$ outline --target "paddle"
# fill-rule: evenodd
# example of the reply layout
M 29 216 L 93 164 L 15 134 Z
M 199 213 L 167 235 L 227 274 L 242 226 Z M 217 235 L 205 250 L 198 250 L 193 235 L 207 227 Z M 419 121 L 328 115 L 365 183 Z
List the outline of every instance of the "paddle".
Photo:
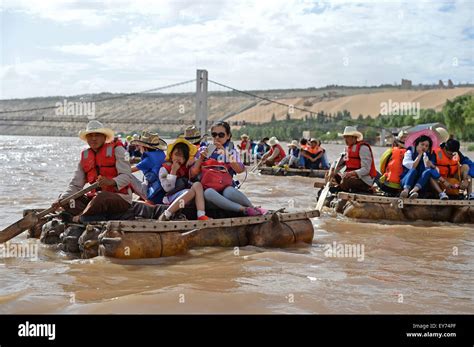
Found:
M 24 231 L 32 227 L 37 223 L 39 219 L 56 210 L 55 208 L 51 207 L 38 213 L 28 213 L 25 217 L 4 229 L 0 233 L 0 243 L 3 243 L 22 233 Z M 64 206 L 68 205 L 71 200 L 74 200 L 91 191 L 100 186 L 97 182 L 83 189 L 78 192 L 67 197 L 59 201 L 59 206 Z
M 251 170 L 250 168 L 250 172 L 252 172 L 258 169 L 260 166 L 265 160 L 266 159 L 261 159 Z
M 333 163 L 328 173 L 328 180 L 323 190 L 320 195 L 316 206 L 316 210 L 321 211 L 328 194 L 332 178 L 332 176 L 337 172 L 335 172 L 344 156 L 344 153 L 342 153 L 339 159 Z

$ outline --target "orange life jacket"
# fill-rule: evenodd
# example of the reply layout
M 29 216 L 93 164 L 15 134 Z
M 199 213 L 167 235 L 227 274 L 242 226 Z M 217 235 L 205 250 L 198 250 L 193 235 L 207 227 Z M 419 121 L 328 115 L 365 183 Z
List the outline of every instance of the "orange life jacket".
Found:
M 270 156 L 273 154 L 274 150 L 275 147 L 279 149 L 279 153 L 277 157 L 274 159 L 274 163 L 279 163 L 286 155 L 284 150 L 280 144 L 275 144 L 277 145 L 272 146 L 270 150 Z
M 107 178 L 112 179 L 118 176 L 118 172 L 116 168 L 115 148 L 120 145 L 116 143 L 106 143 L 96 152 L 89 148 L 82 151 L 81 154 L 81 159 L 80 163 L 86 175 L 87 181 L 90 185 L 91 184 L 97 181 L 99 175 Z M 101 190 L 106 191 L 124 194 L 128 194 L 129 185 L 119 190 L 114 186 L 106 186 L 101 188 Z M 95 195 L 96 191 L 95 190 L 87 194 L 91 197 Z
M 458 163 L 459 159 L 458 157 L 448 158 L 448 157 L 442 148 L 436 148 L 434 151 L 436 155 L 436 166 L 438 167 L 440 175 L 445 178 L 454 177 L 458 173 Z
M 385 173 L 386 181 L 391 183 L 400 184 L 400 177 L 403 172 L 403 167 L 402 163 L 406 150 L 405 148 L 393 147 L 391 157 L 387 165 Z
M 353 146 L 346 147 L 346 152 L 347 156 L 345 161 L 346 171 L 353 171 L 361 168 L 360 149 L 361 145 L 366 145 L 369 149 L 372 157 L 371 162 L 371 166 L 369 174 L 373 179 L 377 176 L 377 172 L 375 166 L 373 154 L 370 145 L 365 142 L 361 141 L 356 143 L 356 147 L 355 151 L 351 151 Z
M 311 146 L 307 146 L 309 147 L 305 150 L 308 152 L 312 154 L 315 154 L 316 155 L 322 152 L 323 151 L 321 147 L 317 146 L 313 148 Z
M 307 149 L 311 147 L 308 145 L 301 145 L 301 150 L 307 151 L 309 150 Z

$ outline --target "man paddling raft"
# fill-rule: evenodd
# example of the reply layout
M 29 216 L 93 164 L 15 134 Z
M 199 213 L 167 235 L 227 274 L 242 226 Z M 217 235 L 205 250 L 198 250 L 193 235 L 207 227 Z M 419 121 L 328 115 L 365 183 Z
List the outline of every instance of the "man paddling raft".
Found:
M 350 192 L 371 192 L 375 177 L 377 176 L 377 172 L 375 166 L 373 154 L 370 145 L 366 142 L 363 141 L 363 134 L 354 127 L 352 126 L 346 126 L 343 135 L 346 145 L 344 160 L 341 160 L 335 170 L 336 173 L 345 166 L 346 171 L 342 174 L 335 174 L 335 179 L 338 185 L 339 190 Z
M 91 184 L 95 182 L 99 182 L 99 188 L 88 193 L 77 199 L 70 202 L 69 206 L 64 207 L 63 219 L 77 223 L 86 223 L 91 220 L 97 220 L 97 216 L 107 217 L 122 213 L 128 210 L 132 204 L 131 175 L 131 168 L 125 148 L 119 143 L 114 141 L 114 131 L 96 120 L 92 120 L 87 125 L 86 129 L 79 132 L 79 138 L 87 143 L 89 147 L 81 152 L 80 160 L 77 166 L 72 179 L 62 197 L 68 196 L 82 190 L 87 183 Z M 53 208 L 59 209 L 59 200 L 52 204 Z

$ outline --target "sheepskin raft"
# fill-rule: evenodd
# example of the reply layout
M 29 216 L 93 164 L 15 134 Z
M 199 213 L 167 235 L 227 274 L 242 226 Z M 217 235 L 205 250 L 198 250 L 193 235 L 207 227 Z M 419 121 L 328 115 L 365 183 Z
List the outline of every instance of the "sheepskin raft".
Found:
M 320 170 L 304 169 L 288 168 L 282 167 L 275 166 L 271 167 L 261 167 L 259 170 L 262 175 L 285 176 L 296 176 L 311 177 L 315 177 L 324 178 L 328 170 Z
M 332 203 L 337 212 L 341 213 L 345 216 L 358 219 L 383 220 L 408 221 L 420 220 L 439 221 L 457 223 L 474 223 L 474 201 L 462 200 L 416 199 L 406 199 L 364 194 L 358 194 L 341 192 L 337 194 L 337 200 Z
M 319 216 L 319 211 L 311 211 L 287 213 L 277 211 L 264 216 L 224 218 L 204 221 L 192 220 L 161 222 L 157 220 L 142 219 L 134 220 L 119 220 L 91 223 L 86 226 L 74 224 L 66 226 L 57 220 L 42 221 L 42 225 L 32 229 L 42 228 L 40 239 L 45 244 L 58 244 L 61 250 L 70 253 L 77 253 L 83 258 L 91 258 L 99 255 L 108 257 L 126 259 L 157 258 L 185 254 L 190 248 L 214 246 L 223 247 L 251 246 L 279 248 L 302 243 L 311 245 L 314 234 L 314 229 L 310 219 Z

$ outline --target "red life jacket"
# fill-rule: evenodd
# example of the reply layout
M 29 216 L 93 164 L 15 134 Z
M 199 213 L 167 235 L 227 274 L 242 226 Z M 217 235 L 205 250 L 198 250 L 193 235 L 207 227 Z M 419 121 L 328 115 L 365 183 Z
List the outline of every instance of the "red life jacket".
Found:
M 402 164 L 406 149 L 397 147 L 393 147 L 391 157 L 387 165 L 385 173 L 386 180 L 391 183 L 398 184 L 400 183 L 400 177 L 403 172 L 403 166 Z
M 166 192 L 165 196 L 169 196 L 173 195 L 178 192 L 191 187 L 191 185 L 189 182 L 189 169 L 185 164 L 180 166 L 180 167 L 176 173 L 177 178 L 175 182 L 175 187 L 170 191 Z M 169 174 L 171 173 L 172 163 L 168 162 L 165 163 L 161 165 L 167 170 Z
M 451 159 L 445 154 L 443 149 L 441 148 L 436 148 L 434 151 L 436 155 L 436 166 L 438 167 L 440 175 L 445 178 L 452 177 L 454 177 L 457 173 L 458 175 L 458 162 L 459 158 L 458 157 L 454 157 Z
M 118 139 L 114 141 L 116 145 L 117 146 L 121 146 L 125 148 L 126 148 L 126 145 L 119 139 Z
M 185 163 L 184 165 L 181 165 L 176 174 L 177 177 L 184 177 L 189 178 L 189 168 L 188 168 Z M 161 165 L 169 172 L 167 173 L 171 173 L 172 163 L 168 162 L 165 163 Z
M 365 142 L 361 141 L 356 143 L 356 147 L 355 151 L 351 151 L 353 146 L 346 147 L 346 152 L 347 156 L 345 162 L 347 172 L 357 170 L 361 168 L 360 149 L 361 145 L 366 145 L 369 149 L 372 157 L 371 162 L 371 166 L 369 174 L 373 179 L 377 176 L 377 172 L 375 166 L 373 154 L 370 145 Z
M 248 148 L 247 147 L 248 141 L 241 141 L 240 146 L 241 150 L 244 151 Z
M 277 145 L 272 146 L 270 150 L 270 156 L 273 154 L 274 150 L 275 147 L 279 149 L 279 153 L 277 157 L 274 159 L 274 163 L 276 164 L 280 162 L 285 156 L 285 152 L 281 145 L 279 144 L 275 144 Z
M 112 179 L 118 176 L 118 172 L 116 168 L 115 148 L 120 145 L 113 143 L 106 143 L 96 152 L 89 148 L 82 151 L 80 164 L 86 175 L 87 181 L 90 185 L 91 184 L 97 181 L 99 175 L 107 178 Z M 106 186 L 101 188 L 101 190 L 106 191 L 124 194 L 128 194 L 129 185 L 119 190 L 114 186 Z M 88 196 L 93 196 L 97 193 L 95 190 L 88 194 Z

